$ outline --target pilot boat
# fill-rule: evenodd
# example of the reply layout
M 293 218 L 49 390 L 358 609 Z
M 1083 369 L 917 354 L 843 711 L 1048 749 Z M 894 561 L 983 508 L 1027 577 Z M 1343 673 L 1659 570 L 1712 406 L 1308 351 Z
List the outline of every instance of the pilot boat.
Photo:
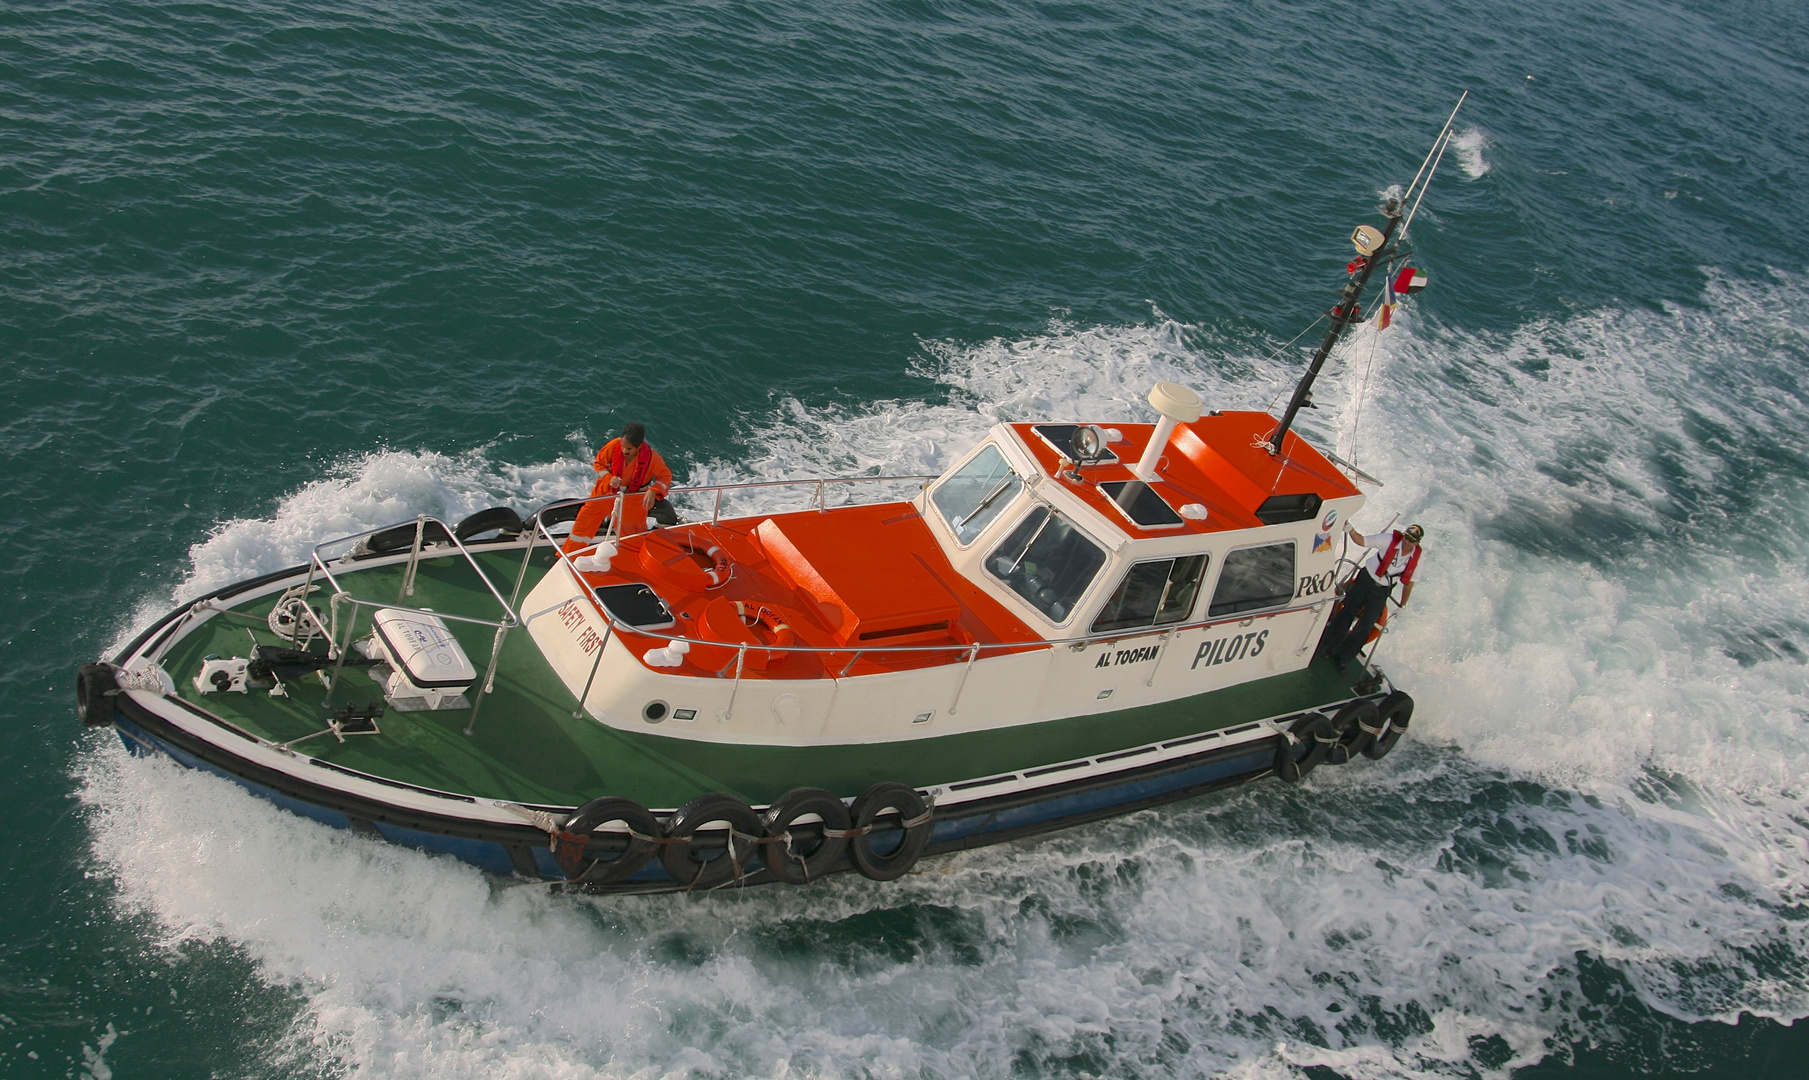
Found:
M 659 892 L 778 882 L 801 886 L 850 868 L 878 881 L 900 878 L 925 857 L 1023 838 L 1271 776 L 1296 783 L 1320 765 L 1386 755 L 1410 724 L 1414 704 L 1369 657 L 1342 671 L 1314 655 L 1346 569 L 1339 538 L 1364 503 L 1363 475 L 1290 429 L 1373 273 L 1402 265 L 1405 201 L 1388 201 L 1383 229 L 1365 225 L 1330 327 L 1284 414 L 1211 410 L 1186 386 L 1159 382 L 1148 395 L 1155 423 L 1105 419 L 999 424 L 940 476 L 803 480 L 813 505 L 785 512 L 724 515 L 723 505 L 787 482 L 674 490 L 696 521 L 648 529 L 641 497 L 614 496 L 601 542 L 574 542 L 568 527 L 587 500 L 556 502 L 526 517 L 499 506 L 452 525 L 430 517 L 316 544 L 306 563 L 214 591 L 164 615 L 110 660 L 81 666 L 77 707 L 86 724 L 112 726 L 129 748 L 225 776 L 297 814 L 514 875 L 600 892 Z

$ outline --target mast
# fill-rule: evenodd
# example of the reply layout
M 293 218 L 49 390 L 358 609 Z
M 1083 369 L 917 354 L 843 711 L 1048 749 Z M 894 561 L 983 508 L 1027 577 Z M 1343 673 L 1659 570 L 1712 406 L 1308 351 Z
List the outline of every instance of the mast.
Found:
M 1390 197 L 1378 209 L 1387 219 L 1382 231 L 1366 225 L 1357 227 L 1351 238 L 1359 257 L 1349 265 L 1350 275 L 1341 292 L 1338 303 L 1330 310 L 1331 322 L 1327 333 L 1315 353 L 1305 374 L 1297 386 L 1280 422 L 1265 444 L 1270 456 L 1279 456 L 1286 436 L 1301 407 L 1311 407 L 1311 388 L 1332 349 L 1347 328 L 1362 317 L 1358 302 L 1374 271 L 1380 265 L 1387 265 L 1398 253 L 1397 239 L 1402 239 L 1449 144 L 1455 118 L 1468 96 L 1467 89 L 1461 95 L 1418 172 L 1400 199 Z M 1403 225 L 1403 205 L 1411 197 L 1413 204 Z
M 1268 451 L 1273 457 L 1280 453 L 1285 437 L 1300 409 L 1309 405 L 1312 386 L 1331 351 L 1350 324 L 1362 318 L 1358 302 L 1377 266 L 1385 263 L 1392 252 L 1391 245 L 1403 215 L 1400 201 L 1390 198 L 1378 209 L 1386 216 L 1386 225 L 1380 232 L 1369 226 L 1361 226 L 1353 233 L 1352 240 L 1360 253 L 1342 290 L 1338 302 L 1330 311 L 1331 323 L 1312 359 L 1307 371 L 1297 386 L 1278 426 L 1266 442 Z

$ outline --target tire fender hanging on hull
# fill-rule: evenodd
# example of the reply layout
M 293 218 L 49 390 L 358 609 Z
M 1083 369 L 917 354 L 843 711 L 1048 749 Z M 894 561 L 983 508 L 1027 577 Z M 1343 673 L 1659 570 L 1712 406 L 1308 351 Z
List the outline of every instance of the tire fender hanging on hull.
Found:
M 1376 703 L 1365 698 L 1346 703 L 1333 717 L 1333 724 L 1338 734 L 1338 742 L 1329 748 L 1326 760 L 1332 764 L 1339 765 L 1347 763 L 1354 757 L 1366 751 L 1382 729 Z
M 833 794 L 820 788 L 800 787 L 787 792 L 772 803 L 761 819 L 763 839 L 761 846 L 762 862 L 776 879 L 792 884 L 808 884 L 834 871 L 846 851 L 851 820 L 847 807 Z
M 898 782 L 879 782 L 867 789 L 852 805 L 849 855 L 858 871 L 873 881 L 893 881 L 909 872 L 930 840 L 933 808 L 915 789 Z M 898 843 L 888 850 L 881 850 L 875 836 L 886 837 L 896 831 L 899 835 Z M 887 815 L 897 815 L 897 825 L 875 827 L 876 822 Z
M 1296 783 L 1302 780 L 1325 760 L 1331 748 L 1338 740 L 1338 730 L 1332 718 L 1322 713 L 1315 712 L 1302 715 L 1290 727 L 1287 735 L 1277 749 L 1273 770 L 1283 782 Z M 1301 745 L 1307 746 L 1303 753 L 1299 749 Z
M 603 797 L 590 801 L 579 808 L 553 838 L 550 846 L 561 869 L 570 881 L 603 884 L 619 881 L 633 874 L 648 862 L 658 845 L 659 826 L 652 814 L 634 800 L 620 797 Z M 626 843 L 612 859 L 591 854 L 598 827 L 618 823 L 626 828 Z
M 78 715 L 85 726 L 106 726 L 112 724 L 116 714 L 114 699 L 120 690 L 111 665 L 92 661 L 79 666 L 77 674 L 76 696 Z
M 1377 708 L 1383 730 L 1361 751 L 1364 756 L 1372 760 L 1380 760 L 1392 750 L 1410 724 L 1414 709 L 1414 702 L 1411 696 L 1402 691 L 1396 690 L 1384 697 Z
M 667 872 L 688 891 L 710 889 L 743 877 L 748 863 L 762 837 L 760 819 L 745 802 L 729 794 L 714 792 L 696 797 L 682 807 L 669 822 L 661 861 Z

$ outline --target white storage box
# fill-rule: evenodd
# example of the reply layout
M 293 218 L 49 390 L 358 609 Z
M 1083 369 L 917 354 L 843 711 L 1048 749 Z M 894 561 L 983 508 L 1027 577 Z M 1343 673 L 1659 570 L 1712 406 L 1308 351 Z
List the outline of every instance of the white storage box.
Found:
M 478 676 L 464 651 L 440 617 L 428 614 L 379 609 L 373 615 L 374 641 L 392 672 L 385 686 L 385 695 L 391 706 L 400 712 L 466 708 L 470 705 L 465 695 Z

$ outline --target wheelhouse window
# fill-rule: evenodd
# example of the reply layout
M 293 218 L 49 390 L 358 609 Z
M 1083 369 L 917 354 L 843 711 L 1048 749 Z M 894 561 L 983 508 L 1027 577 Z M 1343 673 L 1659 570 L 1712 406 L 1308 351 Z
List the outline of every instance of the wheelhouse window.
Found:
M 1057 624 L 1065 622 L 1106 561 L 1106 552 L 1059 513 L 1040 505 L 1031 510 L 1023 520 L 985 560 L 988 571 Z
M 1131 567 L 1092 625 L 1093 633 L 1163 625 L 1183 621 L 1191 611 L 1198 593 L 1207 558 L 1204 554 L 1141 562 Z
M 932 500 L 962 546 L 968 545 L 1011 503 L 1022 486 L 1021 481 L 995 446 L 989 444 L 971 460 L 941 482 L 932 494 Z
M 1209 618 L 1286 604 L 1294 595 L 1295 542 L 1290 540 L 1281 543 L 1235 550 L 1225 556 L 1209 610 Z

